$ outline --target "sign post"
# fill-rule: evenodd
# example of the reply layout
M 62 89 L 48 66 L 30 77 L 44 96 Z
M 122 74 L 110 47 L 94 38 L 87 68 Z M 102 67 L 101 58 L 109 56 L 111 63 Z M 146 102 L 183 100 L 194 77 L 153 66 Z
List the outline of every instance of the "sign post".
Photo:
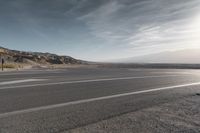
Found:
M 3 58 L 1 60 L 2 68 L 2 72 L 4 69 L 4 62 L 5 62 Z

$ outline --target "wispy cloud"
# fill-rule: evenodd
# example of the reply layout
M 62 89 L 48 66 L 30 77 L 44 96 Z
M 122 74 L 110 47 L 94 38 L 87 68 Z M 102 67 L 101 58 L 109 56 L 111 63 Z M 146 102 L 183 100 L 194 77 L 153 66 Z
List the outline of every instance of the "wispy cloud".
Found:
M 12 47 L 18 48 L 17 45 L 21 45 L 29 50 L 33 49 L 37 50 L 38 47 L 43 47 L 44 50 L 65 54 L 69 53 L 75 57 L 95 60 L 109 58 L 120 58 L 139 55 L 168 50 L 200 47 L 200 41 L 199 37 L 200 31 L 200 0 L 41 0 L 43 1 L 35 0 L 0 0 L 0 41 Z M 80 54 L 79 50 L 83 50 Z
M 200 0 L 181 0 L 144 0 L 136 1 L 128 0 L 124 1 L 116 0 L 112 0 L 102 5 L 98 9 L 78 18 L 85 22 L 90 29 L 93 34 L 108 41 L 110 43 L 115 43 L 115 45 L 123 45 L 131 49 L 132 51 L 140 49 L 141 51 L 146 49 L 150 47 L 157 48 L 158 51 L 161 51 L 171 49 L 183 48 L 195 46 L 198 46 L 199 40 L 197 29 L 199 28 L 197 24 L 198 22 L 194 26 L 194 18 L 200 14 Z

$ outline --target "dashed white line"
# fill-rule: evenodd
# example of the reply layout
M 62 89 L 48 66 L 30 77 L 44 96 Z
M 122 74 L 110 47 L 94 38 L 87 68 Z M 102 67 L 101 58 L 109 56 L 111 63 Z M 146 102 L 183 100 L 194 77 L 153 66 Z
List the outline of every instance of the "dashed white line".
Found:
M 56 108 L 63 107 L 71 105 L 74 105 L 86 103 L 97 101 L 103 100 L 107 100 L 109 99 L 121 97 L 133 95 L 146 93 L 151 92 L 159 91 L 164 90 L 174 89 L 177 88 L 193 86 L 200 85 L 200 82 L 195 82 L 197 83 L 192 83 L 179 85 L 164 87 L 156 88 L 147 90 L 132 92 L 119 94 L 107 96 L 100 97 L 87 99 L 75 101 L 64 103 L 51 105 L 39 107 L 32 108 L 21 110 L 10 112 L 0 114 L 0 118 L 3 118 L 15 115 L 19 115 L 21 114 L 35 112 L 45 110 L 52 109 Z
M 17 88 L 34 87 L 38 86 L 42 86 L 57 85 L 68 84 L 83 83 L 96 82 L 109 81 L 124 80 L 137 79 L 152 78 L 161 78 L 170 77 L 181 76 L 179 75 L 166 75 L 162 76 L 150 76 L 134 77 L 128 77 L 112 78 L 96 79 L 85 80 L 71 81 L 62 82 L 50 83 L 46 83 L 36 84 L 26 85 L 12 86 L 4 87 L 0 87 L 0 90 L 6 89 Z
M 20 80 L 8 81 L 0 82 L 0 85 L 5 85 L 12 84 L 23 83 L 28 82 L 41 81 L 48 80 L 46 79 L 23 79 L 25 80 Z
M 153 74 L 177 74 L 190 75 L 194 75 L 194 73 L 186 72 L 150 72 Z
M 60 71 L 45 71 L 37 72 L 39 71 L 35 72 L 28 72 L 28 73 L 21 71 L 23 72 L 19 72 L 11 73 L 12 72 L 6 73 L 0 73 L 0 76 L 8 76 L 12 75 L 10 76 L 15 75 L 31 75 L 44 74 L 51 74 L 60 73 L 64 73 Z

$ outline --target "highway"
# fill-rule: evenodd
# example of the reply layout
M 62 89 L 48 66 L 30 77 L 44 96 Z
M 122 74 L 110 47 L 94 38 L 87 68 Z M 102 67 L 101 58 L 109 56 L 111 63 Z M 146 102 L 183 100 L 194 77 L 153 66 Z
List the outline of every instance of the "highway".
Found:
M 72 129 L 107 119 L 127 113 L 158 105 L 160 104 L 173 102 L 180 98 L 189 97 L 198 93 L 200 93 L 200 70 L 157 69 L 129 69 L 89 68 L 72 68 L 70 69 L 46 70 L 31 70 L 11 72 L 0 72 L 0 133 L 60 133 Z

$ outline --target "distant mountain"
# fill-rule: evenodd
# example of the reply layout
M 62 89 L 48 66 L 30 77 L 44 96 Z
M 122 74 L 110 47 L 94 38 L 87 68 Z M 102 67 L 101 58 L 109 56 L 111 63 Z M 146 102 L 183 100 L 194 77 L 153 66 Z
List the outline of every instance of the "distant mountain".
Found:
M 0 56 L 2 56 L 5 60 L 6 62 L 13 63 L 11 62 L 18 63 L 35 64 L 42 64 L 46 65 L 57 64 L 82 64 L 87 63 L 87 62 L 80 60 L 75 59 L 69 56 L 61 56 L 54 54 L 49 53 L 31 52 L 20 51 L 7 49 L 0 46 Z
M 122 59 L 114 62 L 131 63 L 174 63 L 191 64 L 200 64 L 200 49 L 186 49 L 188 50 L 171 51 L 164 52 L 153 54 L 141 56 L 134 57 L 130 58 Z

